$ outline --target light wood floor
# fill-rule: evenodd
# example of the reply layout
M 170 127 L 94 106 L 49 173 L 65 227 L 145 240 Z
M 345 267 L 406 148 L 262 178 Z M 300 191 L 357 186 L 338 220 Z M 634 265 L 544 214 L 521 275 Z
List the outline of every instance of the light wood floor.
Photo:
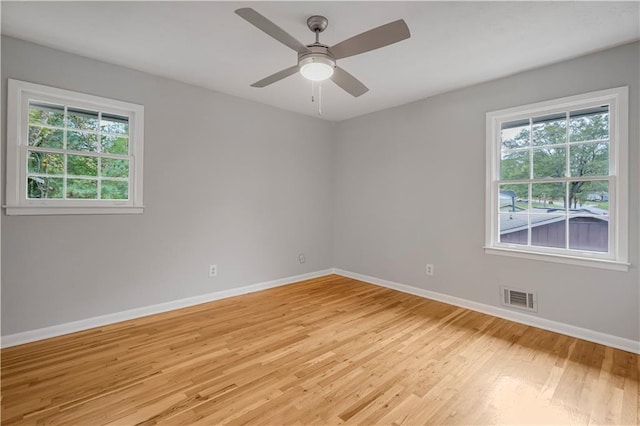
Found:
M 329 276 L 300 283 L 2 350 L 2 424 L 67 424 L 71 425 L 134 424 L 338 424 L 347 423 L 374 424 L 639 424 L 639 356 L 633 354 L 337 276 Z

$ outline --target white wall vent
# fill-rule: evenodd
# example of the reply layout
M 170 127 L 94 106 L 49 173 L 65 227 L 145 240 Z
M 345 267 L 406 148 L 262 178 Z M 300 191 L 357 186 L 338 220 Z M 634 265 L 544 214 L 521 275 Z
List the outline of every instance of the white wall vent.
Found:
M 502 305 L 508 306 L 530 311 L 537 312 L 537 297 L 535 293 L 506 287 L 501 287 L 502 295 Z

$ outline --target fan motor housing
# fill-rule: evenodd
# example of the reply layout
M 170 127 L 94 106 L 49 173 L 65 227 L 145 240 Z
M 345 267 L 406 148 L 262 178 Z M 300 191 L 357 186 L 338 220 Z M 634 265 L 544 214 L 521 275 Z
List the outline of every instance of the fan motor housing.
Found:
M 306 46 L 310 52 L 300 53 L 298 55 L 298 67 L 300 68 L 306 64 L 314 62 L 318 62 L 326 64 L 332 67 L 336 67 L 336 61 L 334 57 L 330 54 L 328 50 L 328 46 L 316 44 Z

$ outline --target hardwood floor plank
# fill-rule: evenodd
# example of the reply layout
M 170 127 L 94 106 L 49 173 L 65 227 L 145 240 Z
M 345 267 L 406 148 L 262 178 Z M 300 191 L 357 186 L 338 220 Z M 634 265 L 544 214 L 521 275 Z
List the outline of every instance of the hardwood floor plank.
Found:
M 523 423 L 553 424 L 640 424 L 640 356 L 630 353 L 334 275 L 1 350 L 2 425 L 45 424 L 104 425 L 278 424 L 297 425 L 328 424 L 505 424 Z

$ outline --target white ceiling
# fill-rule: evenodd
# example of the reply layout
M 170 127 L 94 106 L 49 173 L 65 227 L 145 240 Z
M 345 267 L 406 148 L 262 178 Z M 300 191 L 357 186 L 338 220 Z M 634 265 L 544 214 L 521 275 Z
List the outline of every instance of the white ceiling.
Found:
M 305 44 L 312 43 L 314 35 L 306 28 L 306 18 L 316 13 L 329 18 L 329 27 L 321 36 L 321 42 L 332 45 L 361 32 L 400 18 L 406 19 L 412 38 L 387 47 L 338 61 L 341 66 L 367 85 L 371 91 L 355 99 L 330 82 L 323 83 L 323 119 L 337 121 L 428 97 L 433 95 L 633 41 L 640 38 L 639 2 L 265 2 L 12 2 L 2 1 L 2 33 L 48 46 L 140 70 L 304 114 L 317 115 L 316 105 L 311 103 L 311 83 L 297 74 L 263 89 L 251 88 L 251 83 L 296 63 L 296 53 L 268 36 L 233 13 L 239 7 L 252 7 Z

